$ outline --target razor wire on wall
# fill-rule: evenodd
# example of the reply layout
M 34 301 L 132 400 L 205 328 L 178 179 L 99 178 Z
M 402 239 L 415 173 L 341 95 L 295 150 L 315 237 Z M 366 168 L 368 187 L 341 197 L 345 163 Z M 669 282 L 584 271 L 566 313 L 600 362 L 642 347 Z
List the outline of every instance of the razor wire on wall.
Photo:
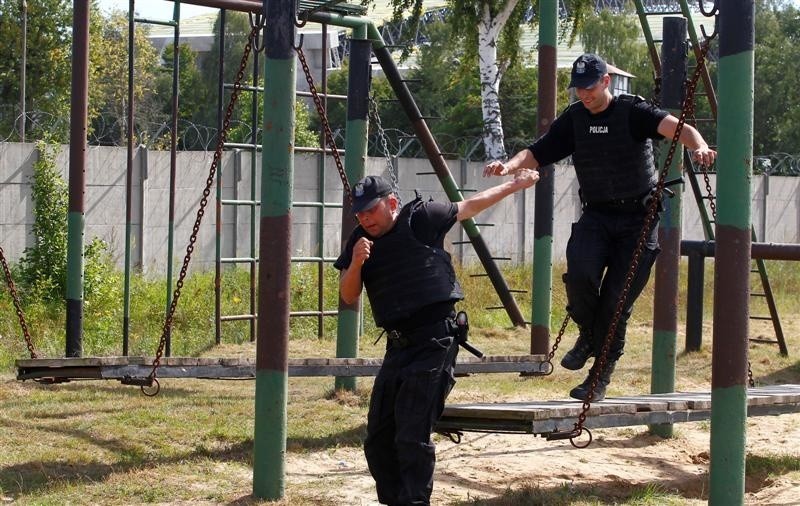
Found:
M 371 132 L 368 138 L 368 155 L 378 157 L 426 158 L 426 152 L 416 136 L 409 132 L 394 128 L 386 128 L 384 132 L 388 153 L 383 152 L 384 148 L 377 132 Z M 89 133 L 88 144 L 95 146 L 124 146 L 127 124 L 114 113 L 101 113 L 93 119 Z M 26 111 L 26 141 L 31 142 L 57 136 L 59 131 L 65 134 L 69 131 L 69 117 L 38 111 Z M 479 136 L 457 136 L 438 134 L 437 141 L 445 158 L 478 161 L 484 160 L 483 139 Z M 186 120 L 178 120 L 179 136 L 178 149 L 182 151 L 211 151 L 216 145 L 217 128 L 199 124 Z M 754 173 L 785 176 L 800 176 L 800 154 L 780 153 L 755 156 L 753 169 Z M 137 123 L 135 130 L 135 143 L 155 150 L 167 150 L 169 146 L 170 123 L 166 120 L 162 122 L 151 122 Z M 21 115 L 12 116 L 7 112 L 14 106 L 0 107 L 0 142 L 18 142 L 20 138 Z M 232 121 L 232 129 L 244 139 L 251 139 L 252 125 L 243 121 Z M 526 147 L 532 140 L 526 139 L 506 138 L 507 152 L 514 153 Z M 345 132 L 336 128 L 333 132 L 337 145 L 344 145 Z

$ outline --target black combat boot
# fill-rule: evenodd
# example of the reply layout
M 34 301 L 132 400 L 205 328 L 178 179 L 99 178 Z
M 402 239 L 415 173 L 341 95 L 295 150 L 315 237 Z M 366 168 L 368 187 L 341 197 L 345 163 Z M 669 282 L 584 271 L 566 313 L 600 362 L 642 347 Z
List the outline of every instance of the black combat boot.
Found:
M 606 363 L 604 368 L 598 379 L 591 399 L 587 399 L 591 385 L 592 377 L 594 373 L 596 366 L 592 366 L 586 379 L 582 383 L 571 390 L 569 396 L 582 401 L 602 401 L 605 397 L 607 387 L 610 382 L 611 376 L 615 368 L 616 362 L 615 360 Z
M 586 362 L 593 354 L 593 349 L 588 335 L 582 330 L 581 330 L 579 335 L 573 348 L 565 354 L 561 361 L 561 366 L 569 370 L 579 370 L 583 368 Z

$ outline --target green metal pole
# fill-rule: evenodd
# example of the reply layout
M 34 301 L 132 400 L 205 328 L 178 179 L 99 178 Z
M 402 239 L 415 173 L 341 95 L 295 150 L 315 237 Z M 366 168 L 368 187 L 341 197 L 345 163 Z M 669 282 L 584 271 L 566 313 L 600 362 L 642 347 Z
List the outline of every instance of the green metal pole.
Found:
M 371 43 L 366 38 L 367 30 L 365 24 L 352 29 L 349 74 L 345 152 L 345 164 L 348 181 L 352 185 L 365 175 L 365 165 L 367 153 L 368 115 L 368 97 L 370 81 L 370 67 Z M 336 356 L 341 358 L 358 356 L 358 332 L 360 299 L 348 304 L 339 299 L 339 316 L 337 324 L 337 341 Z M 355 220 L 352 212 L 350 198 L 344 198 L 342 213 L 342 245 L 346 244 L 349 235 L 355 225 Z M 335 377 L 335 389 L 356 390 L 356 377 Z
M 652 363 L 651 376 L 651 393 L 672 393 L 675 388 L 675 372 L 677 341 L 680 250 L 682 203 L 682 193 L 677 186 L 673 198 L 663 198 L 664 210 L 661 217 L 658 236 L 661 249 L 655 267 Z M 687 34 L 686 19 L 682 17 L 668 17 L 664 19 L 662 53 L 662 90 L 660 99 L 663 107 L 674 115 L 679 115 L 685 93 L 684 86 L 687 69 Z M 668 170 L 667 180 L 680 177 L 682 170 L 682 145 L 678 145 Z M 650 425 L 651 432 L 662 437 L 673 437 L 673 424 Z M 660 168 L 664 166 L 668 150 L 665 144 L 661 150 Z
M 540 168 L 541 178 L 535 188 L 535 201 L 533 263 L 531 354 L 546 354 L 549 350 L 549 343 L 552 307 L 552 259 L 555 175 L 551 164 Z M 540 5 L 539 40 L 538 134 L 542 135 L 548 131 L 556 112 L 558 4 L 557 0 L 541 0 Z
M 719 15 L 719 107 L 716 245 L 712 374 L 711 455 L 709 505 L 744 505 L 745 452 L 746 448 L 747 382 L 749 318 L 749 287 L 751 236 L 751 199 L 754 75 L 754 0 L 730 0 L 723 3 Z
M 69 189 L 67 227 L 66 331 L 65 352 L 67 357 L 80 357 L 82 353 L 83 290 L 84 258 L 85 202 L 84 198 L 88 123 L 88 66 L 89 2 L 85 0 L 74 0 L 73 31 L 72 74 L 70 116 Z
M 135 31 L 134 14 L 134 0 L 129 0 L 128 25 L 128 59 L 127 124 L 126 164 L 126 217 L 123 290 L 123 318 L 122 355 L 127 356 L 129 352 L 130 303 L 130 297 L 132 233 L 132 188 L 134 130 L 134 95 L 133 91 L 134 81 L 134 35 Z
M 288 383 L 288 337 L 289 333 L 291 250 L 291 215 L 294 165 L 295 93 L 296 58 L 292 46 L 295 36 L 294 3 L 289 1 L 266 2 L 266 25 L 264 29 L 265 58 L 264 77 L 269 84 L 264 91 L 264 113 L 262 159 L 259 267 L 258 330 L 256 349 L 256 374 L 254 432 L 253 495 L 259 499 L 276 500 L 283 498 L 285 491 L 285 473 Z
M 634 3 L 640 23 L 650 54 L 651 60 L 654 66 L 654 71 L 657 76 L 661 74 L 661 65 L 660 60 L 649 24 L 647 17 L 647 12 L 645 8 L 643 0 L 635 0 Z
M 179 39 L 180 2 L 175 2 L 173 10 L 173 59 L 171 113 L 170 154 L 170 162 L 168 222 L 167 270 L 166 291 L 166 301 L 165 314 L 168 314 L 172 303 L 173 291 L 173 274 L 175 223 L 175 210 L 177 167 L 177 139 L 179 96 Z M 167 330 L 164 354 L 168 358 L 171 354 L 171 326 Z

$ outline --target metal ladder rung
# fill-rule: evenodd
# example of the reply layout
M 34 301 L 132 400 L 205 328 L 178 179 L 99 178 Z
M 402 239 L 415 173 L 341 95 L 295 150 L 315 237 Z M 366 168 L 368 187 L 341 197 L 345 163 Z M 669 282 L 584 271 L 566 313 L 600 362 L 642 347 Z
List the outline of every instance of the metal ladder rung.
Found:
M 509 292 L 514 293 L 528 293 L 528 290 L 524 289 L 509 289 Z
M 257 315 L 249 314 L 242 314 L 240 315 L 235 315 L 221 316 L 219 321 L 236 321 L 253 320 L 257 320 Z
M 505 307 L 501 305 L 502 306 L 489 306 L 484 308 L 484 309 L 489 310 L 496 310 L 505 309 Z
M 769 321 L 770 321 L 773 319 L 769 316 L 755 316 L 751 315 L 748 317 L 752 320 Z
M 750 338 L 749 341 L 752 342 L 762 343 L 771 344 L 779 344 L 779 341 L 775 340 L 764 339 L 758 338 Z
M 239 257 L 237 258 L 222 258 L 219 260 L 223 263 L 257 263 L 258 259 L 250 257 Z

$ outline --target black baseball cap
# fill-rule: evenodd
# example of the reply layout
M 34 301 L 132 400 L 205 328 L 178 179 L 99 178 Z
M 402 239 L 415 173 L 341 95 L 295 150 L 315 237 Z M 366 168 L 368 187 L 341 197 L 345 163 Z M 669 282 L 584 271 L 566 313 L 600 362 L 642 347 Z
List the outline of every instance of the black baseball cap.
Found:
M 382 198 L 392 193 L 391 185 L 379 176 L 368 176 L 358 181 L 353 187 L 352 196 L 352 209 L 353 213 L 357 213 L 369 210 Z
M 607 64 L 600 56 L 590 53 L 586 53 L 577 58 L 573 64 L 571 75 L 570 88 L 590 88 L 600 80 L 607 72 Z

